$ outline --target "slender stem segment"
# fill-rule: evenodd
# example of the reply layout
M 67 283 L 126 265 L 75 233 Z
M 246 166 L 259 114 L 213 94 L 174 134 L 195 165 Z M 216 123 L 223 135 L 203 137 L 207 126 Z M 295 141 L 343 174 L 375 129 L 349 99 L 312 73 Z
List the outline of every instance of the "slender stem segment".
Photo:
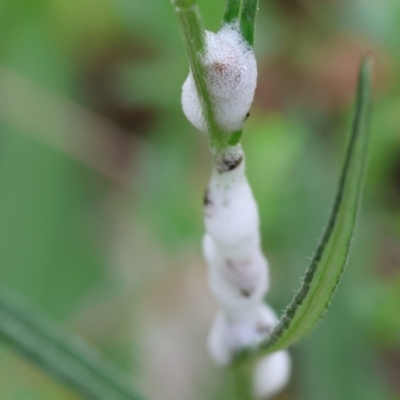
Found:
M 205 34 L 202 20 L 196 0 L 172 0 L 185 48 L 189 63 L 190 68 L 195 84 L 197 92 L 201 102 L 203 114 L 207 124 L 210 135 L 209 140 L 211 149 L 219 150 L 227 146 L 229 135 L 224 134 L 219 128 L 215 118 L 211 96 L 207 88 L 206 79 L 206 71 L 202 61 L 206 51 Z
M 242 364 L 240 365 L 235 365 L 232 369 L 234 376 L 234 380 L 235 400 L 251 400 L 253 399 L 251 387 L 251 380 L 250 378 L 253 372 L 253 364 Z
M 123 373 L 101 356 L 99 352 L 84 342 L 79 337 L 67 334 L 57 327 L 45 320 L 35 311 L 28 308 L 8 293 L 0 292 L 0 335 L 5 339 L 18 351 L 38 366 L 91 399 L 100 400 L 145 400 L 129 384 Z

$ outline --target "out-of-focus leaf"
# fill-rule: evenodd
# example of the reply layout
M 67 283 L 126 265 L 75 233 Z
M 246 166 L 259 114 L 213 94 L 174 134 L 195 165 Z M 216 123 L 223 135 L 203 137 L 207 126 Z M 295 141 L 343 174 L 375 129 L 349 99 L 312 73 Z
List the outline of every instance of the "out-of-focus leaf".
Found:
M 305 276 L 301 287 L 283 315 L 280 322 L 267 342 L 261 345 L 261 351 L 272 352 L 289 346 L 300 339 L 312 329 L 328 308 L 334 295 L 347 262 L 359 209 L 367 163 L 368 128 L 371 106 L 371 60 L 365 59 L 361 66 L 357 91 L 355 112 L 353 124 L 334 206 L 323 236 Z
M 99 400 L 143 400 L 143 397 L 132 388 L 121 372 L 105 359 L 95 350 L 78 337 L 69 334 L 45 319 L 35 311 L 3 290 L 0 294 L 0 335 L 4 338 L 17 350 L 38 366 L 85 395 L 89 398 Z

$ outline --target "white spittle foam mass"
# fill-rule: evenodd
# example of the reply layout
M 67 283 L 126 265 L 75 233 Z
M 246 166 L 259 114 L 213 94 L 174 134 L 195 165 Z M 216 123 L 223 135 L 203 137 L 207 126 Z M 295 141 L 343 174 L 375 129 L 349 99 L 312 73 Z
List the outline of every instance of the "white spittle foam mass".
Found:
M 208 266 L 210 288 L 220 307 L 212 326 L 208 341 L 208 349 L 212 358 L 217 364 L 226 365 L 232 362 L 236 353 L 243 348 L 257 346 L 269 337 L 278 320 L 272 309 L 262 302 L 269 286 L 268 263 L 261 249 L 258 208 L 245 174 L 244 156 L 241 147 L 237 145 L 229 148 L 225 154 L 217 154 L 217 158 L 206 194 L 204 211 L 206 232 L 203 242 L 203 250 Z M 242 129 L 252 102 L 256 86 L 257 74 L 256 62 L 252 48 L 243 40 L 237 23 L 226 25 L 217 33 L 206 32 L 206 50 L 202 61 L 206 72 L 205 80 L 214 112 L 215 121 L 221 131 L 231 133 Z M 290 372 L 290 357 L 286 351 L 281 351 L 266 357 L 258 364 L 254 379 L 254 392 L 260 398 L 266 398 L 282 389 L 288 380 Z M 185 115 L 194 126 L 205 133 L 209 133 L 191 71 L 182 88 L 182 105 Z
M 205 195 L 204 216 L 206 232 L 203 242 L 203 251 L 208 267 L 209 286 L 214 296 L 220 305 L 220 309 L 215 318 L 208 339 L 208 350 L 214 363 L 224 366 L 229 365 L 233 360 L 237 352 L 244 348 L 253 348 L 269 338 L 278 321 L 276 314 L 263 300 L 269 286 L 268 263 L 262 251 L 259 230 L 259 218 L 257 205 L 245 174 L 245 159 L 241 148 L 238 144 L 217 157 Z M 256 367 L 253 384 L 254 392 L 259 399 L 268 398 L 284 388 L 290 376 L 290 357 L 287 351 L 280 351 L 264 357 Z
M 253 388 L 254 394 L 257 399 L 264 400 L 272 398 L 286 387 L 290 378 L 292 362 L 288 350 L 281 350 L 265 357 L 257 364 L 253 378 Z
M 211 95 L 216 122 L 221 130 L 225 132 L 234 132 L 242 129 L 253 99 L 257 80 L 257 66 L 253 50 L 243 39 L 240 33 L 238 22 L 224 25 L 220 31 L 216 33 L 206 31 L 206 51 L 203 61 L 206 71 L 206 81 L 208 89 Z M 191 71 L 182 87 L 182 105 L 184 113 L 190 122 L 199 130 L 206 133 L 208 129 L 202 111 Z
M 209 204 L 206 208 L 205 222 L 206 230 L 213 239 L 221 246 L 238 246 L 245 247 L 246 243 L 255 236 L 259 238 L 259 223 L 258 208 L 251 189 L 245 174 L 245 163 L 242 155 L 238 165 L 231 170 L 221 173 L 214 166 L 208 187 L 207 194 Z M 245 250 L 241 248 L 237 251 Z
M 244 318 L 247 314 L 251 314 L 255 308 L 257 308 L 264 296 L 268 285 L 267 268 L 267 264 L 264 256 L 258 249 L 254 249 L 253 254 L 246 257 L 231 257 L 233 256 L 224 257 L 218 249 L 211 237 L 207 235 L 204 240 L 204 251 L 208 266 L 209 286 L 214 296 L 227 314 L 237 319 Z
M 242 151 L 239 147 L 236 157 L 232 160 L 230 155 L 225 155 L 222 160 L 228 163 L 233 169 L 221 173 L 217 162 L 214 167 L 205 197 L 205 222 L 206 234 L 203 241 L 203 250 L 209 269 L 209 280 L 211 291 L 224 309 L 232 315 L 244 315 L 249 312 L 261 302 L 268 288 L 268 264 L 262 252 L 260 241 L 258 208 L 245 174 L 245 163 Z
M 254 327 L 253 320 L 258 314 L 269 283 L 267 261 L 261 250 L 258 209 L 245 174 L 245 163 L 243 153 L 239 145 L 235 154 L 224 154 L 215 164 L 206 194 L 204 207 L 206 232 L 203 242 L 203 251 L 207 262 L 210 289 L 220 305 L 222 310 L 223 316 L 229 320 L 230 326 L 243 328 L 248 325 L 248 329 L 252 331 Z M 242 340 L 231 340 L 239 346 L 251 345 L 254 341 L 251 335 L 244 335 Z M 229 346 L 232 352 L 237 350 L 237 345 Z
M 277 317 L 271 307 L 263 303 L 259 303 L 253 310 L 240 318 L 233 317 L 227 313 L 222 309 L 217 313 L 212 326 L 208 340 L 208 348 L 211 356 L 215 363 L 222 365 L 227 365 L 232 361 L 234 354 L 245 347 L 251 348 L 257 346 L 268 337 L 277 323 Z

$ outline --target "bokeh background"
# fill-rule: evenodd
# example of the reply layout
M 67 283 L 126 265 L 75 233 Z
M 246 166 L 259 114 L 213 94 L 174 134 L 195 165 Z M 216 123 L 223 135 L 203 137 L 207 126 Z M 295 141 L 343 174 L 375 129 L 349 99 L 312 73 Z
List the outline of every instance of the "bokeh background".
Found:
M 189 70 L 171 4 L 165 0 L 1 0 L 0 13 L 0 285 L 16 292 L 53 320 L 84 337 L 127 372 L 133 381 L 155 400 L 229 400 L 234 397 L 230 375 L 212 365 L 205 351 L 206 337 L 216 306 L 206 286 L 206 268 L 201 255 L 203 193 L 210 171 L 210 158 L 203 136 L 187 123 L 180 109 L 180 88 Z M 294 369 L 290 387 L 278 397 L 282 400 L 400 400 L 400 1 L 388 0 L 261 0 L 256 33 L 256 51 L 259 62 L 259 85 L 243 140 L 247 156 L 248 174 L 260 207 L 264 248 L 271 263 L 272 287 L 267 299 L 279 311 L 289 302 L 320 236 L 333 199 L 349 123 L 359 61 L 367 51 L 375 58 L 375 103 L 371 133 L 371 158 L 362 213 L 349 265 L 329 314 L 307 338 L 293 348 Z M 0 341 L 0 399 L 5 400 L 77 400 L 81 397 L 54 381 L 12 351 L 5 342 Z M 198 0 L 208 30 L 218 30 L 224 7 L 224 0 Z

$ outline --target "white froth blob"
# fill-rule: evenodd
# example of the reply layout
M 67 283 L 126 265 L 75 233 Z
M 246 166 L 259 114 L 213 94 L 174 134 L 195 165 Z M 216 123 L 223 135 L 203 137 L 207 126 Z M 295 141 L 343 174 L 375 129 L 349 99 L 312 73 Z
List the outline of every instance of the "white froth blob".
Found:
M 242 129 L 253 99 L 256 86 L 257 74 L 256 62 L 253 50 L 244 41 L 239 30 L 238 23 L 223 25 L 219 32 L 215 33 L 206 31 L 206 53 L 203 61 L 206 71 L 206 83 L 212 99 L 216 121 L 220 129 L 225 132 L 234 132 Z M 182 86 L 182 107 L 187 118 L 196 128 L 206 133 L 208 129 L 201 108 L 192 74 L 191 72 Z
M 277 394 L 285 388 L 288 383 L 290 377 L 292 364 L 290 354 L 285 350 L 281 350 L 265 357 L 257 364 L 254 375 L 253 384 L 253 390 L 257 399 L 264 400 L 269 399 Z
M 209 206 L 206 210 L 205 219 L 206 230 L 220 246 L 227 246 L 231 245 L 236 246 L 240 245 L 243 250 L 245 250 L 247 240 L 253 241 L 252 236 L 259 236 L 259 220 L 258 209 L 251 189 L 245 174 L 244 158 L 242 154 L 242 159 L 237 167 L 230 171 L 220 173 L 216 167 L 213 168 L 211 178 L 208 186 Z
M 211 357 L 216 364 L 224 366 L 230 364 L 236 352 L 242 349 L 255 347 L 268 338 L 278 321 L 274 311 L 266 304 L 261 303 L 245 314 L 239 317 L 231 315 L 224 309 L 220 310 L 216 316 L 209 335 L 208 342 L 208 349 Z
M 210 288 L 214 296 L 227 314 L 235 318 L 239 318 L 246 319 L 246 316 L 258 308 L 267 290 L 269 282 L 267 266 L 267 262 L 261 251 L 258 247 L 246 252 L 244 255 L 238 254 L 224 255 L 210 236 L 206 235 L 203 242 L 203 250 L 208 266 L 208 276 Z
M 252 310 L 258 308 L 268 288 L 269 283 L 268 264 L 266 259 L 261 250 L 258 209 L 248 182 L 245 175 L 245 161 L 240 146 L 233 153 L 224 154 L 214 167 L 206 195 L 205 214 L 205 222 L 206 234 L 203 241 L 203 252 L 207 262 L 209 273 L 209 286 L 214 296 L 228 314 L 238 316 L 253 312 Z M 227 165 L 235 168 L 227 171 L 223 168 Z

